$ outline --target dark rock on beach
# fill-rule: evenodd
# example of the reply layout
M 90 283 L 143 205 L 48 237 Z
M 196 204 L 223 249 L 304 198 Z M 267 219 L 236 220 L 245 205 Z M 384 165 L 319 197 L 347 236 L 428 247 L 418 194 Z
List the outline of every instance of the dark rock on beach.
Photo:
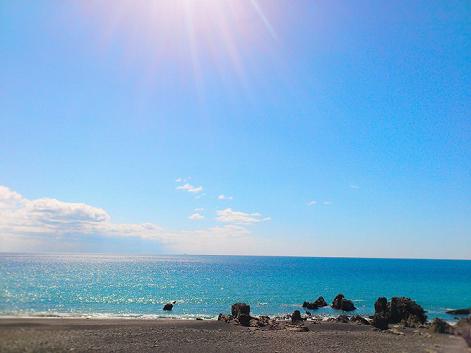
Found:
M 225 314 L 220 313 L 218 317 L 218 321 L 223 321 L 227 323 L 228 322 L 232 320 L 232 317 L 224 315 Z
M 163 310 L 166 311 L 171 311 L 173 309 L 173 305 L 172 303 L 168 303 L 164 305 Z
M 375 309 L 375 314 L 372 321 L 373 326 L 381 330 L 386 330 L 388 329 L 389 317 L 389 311 L 387 298 L 383 297 L 379 297 L 381 298 L 378 298 L 374 305 Z
M 291 320 L 293 324 L 294 323 L 302 322 L 303 320 L 301 316 L 301 314 L 299 310 L 295 310 L 291 316 Z
M 370 322 L 366 319 L 363 317 L 359 315 L 354 315 L 356 316 L 351 317 L 350 321 L 365 325 L 370 325 Z
M 250 322 L 252 318 L 250 315 L 242 313 L 240 313 L 237 318 L 238 321 L 240 325 L 245 326 L 250 326 Z
M 459 320 L 457 324 L 456 323 L 455 333 L 463 337 L 464 339 L 467 343 L 470 348 L 471 346 L 471 317 Z
M 378 313 L 374 315 L 372 322 L 373 326 L 381 330 L 386 330 L 389 328 L 388 323 L 389 319 L 388 316 L 382 313 Z
M 393 297 L 389 303 L 386 298 L 380 297 L 375 303 L 375 314 L 373 318 L 373 325 L 380 329 L 387 329 L 387 324 L 396 324 L 400 323 L 407 327 L 417 327 L 424 324 L 427 319 L 424 309 L 412 299 L 404 297 Z
M 334 299 L 334 300 L 332 304 L 332 308 L 339 310 L 348 311 L 352 311 L 356 309 L 352 301 L 345 298 L 343 294 L 338 294 Z
M 247 315 L 250 315 L 250 305 L 248 305 L 244 303 L 236 303 L 232 305 L 231 309 L 231 313 L 233 317 L 238 318 L 240 314 L 241 315 L 243 314 Z
M 429 329 L 432 333 L 449 334 L 453 334 L 454 332 L 454 328 L 444 320 L 437 318 L 435 319 L 434 319 Z
M 349 317 L 346 315 L 339 315 L 336 319 L 337 322 L 345 323 L 349 323 L 350 321 Z
M 388 302 L 387 298 L 383 297 L 379 297 L 381 298 L 378 298 L 374 305 L 375 309 L 375 313 L 380 313 L 385 314 L 389 312 L 388 306 Z
M 425 311 L 422 307 L 410 298 L 402 297 L 393 297 L 388 307 L 390 313 L 389 322 L 394 324 L 395 323 L 403 323 L 410 327 L 415 327 L 422 324 L 426 323 L 427 317 Z

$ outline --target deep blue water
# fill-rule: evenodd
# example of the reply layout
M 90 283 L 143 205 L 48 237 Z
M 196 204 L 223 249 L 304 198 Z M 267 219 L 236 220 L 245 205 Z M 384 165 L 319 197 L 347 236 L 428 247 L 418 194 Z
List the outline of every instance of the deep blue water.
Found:
M 173 316 L 192 317 L 196 316 L 213 317 L 221 312 L 228 313 L 232 303 L 240 301 L 250 303 L 253 313 L 273 315 L 289 313 L 298 308 L 304 300 L 313 300 L 321 294 L 329 303 L 339 292 L 355 302 L 359 314 L 371 314 L 374 310 L 373 305 L 378 296 L 407 296 L 413 298 L 428 311 L 430 317 L 441 317 L 452 320 L 451 316 L 443 313 L 448 308 L 471 307 L 471 261 L 370 259 L 269 257 L 217 256 L 147 256 L 65 255 L 21 255 L 5 254 L 0 256 L 0 315 L 50 315 Z M 162 312 L 162 304 L 174 300 L 178 302 L 171 314 Z M 336 313 L 327 307 L 313 313 L 331 316 Z

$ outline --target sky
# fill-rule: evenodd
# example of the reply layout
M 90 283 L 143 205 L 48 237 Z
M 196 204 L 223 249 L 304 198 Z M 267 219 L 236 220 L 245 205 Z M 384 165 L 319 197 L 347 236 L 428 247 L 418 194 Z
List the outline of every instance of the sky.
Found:
M 470 1 L 393 1 L 184 0 L 166 1 L 120 0 L 112 1 L 0 1 L 0 252 L 80 252 L 134 254 L 207 254 L 443 258 L 471 258 L 471 9 Z

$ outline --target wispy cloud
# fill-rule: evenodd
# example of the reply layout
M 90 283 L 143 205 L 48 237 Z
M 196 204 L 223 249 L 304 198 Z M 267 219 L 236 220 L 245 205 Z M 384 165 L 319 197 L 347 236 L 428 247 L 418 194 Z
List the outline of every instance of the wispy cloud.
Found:
M 192 178 L 193 177 L 189 176 L 184 178 L 182 177 L 178 177 L 175 181 L 175 182 L 180 183 L 185 183 L 192 179 Z
M 196 212 L 192 214 L 188 217 L 191 220 L 196 221 L 203 220 L 205 217 L 201 214 L 197 212 Z
M 324 205 L 328 206 L 333 204 L 332 203 L 331 201 L 324 201 L 323 204 Z
M 227 223 L 244 224 L 252 224 L 270 220 L 270 217 L 264 217 L 259 213 L 248 213 L 239 211 L 235 211 L 230 208 L 225 208 L 227 209 L 217 211 L 217 220 L 221 222 Z
M 313 200 L 309 201 L 305 204 L 308 206 L 313 206 L 317 204 L 317 201 L 316 200 Z
M 202 186 L 198 186 L 198 187 L 192 185 L 188 183 L 185 183 L 187 184 L 181 185 L 176 187 L 177 190 L 181 190 L 186 191 L 192 193 L 199 193 L 203 191 L 203 187 Z
M 348 186 L 352 189 L 360 189 L 360 186 L 359 186 L 355 184 L 351 184 Z
M 233 200 L 233 197 L 231 196 L 227 196 L 223 194 L 219 194 L 221 195 L 218 195 L 217 199 L 220 200 Z

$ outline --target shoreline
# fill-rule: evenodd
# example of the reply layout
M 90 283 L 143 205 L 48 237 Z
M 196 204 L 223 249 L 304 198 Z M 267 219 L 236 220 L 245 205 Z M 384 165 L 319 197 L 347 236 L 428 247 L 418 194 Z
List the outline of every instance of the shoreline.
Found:
M 333 353 L 338 352 L 371 353 L 396 353 L 400 351 L 450 353 L 470 353 L 462 337 L 439 334 L 430 334 L 426 328 L 412 329 L 401 329 L 394 327 L 387 331 L 379 331 L 370 326 L 351 323 L 306 321 L 307 332 L 294 331 L 287 329 L 274 330 L 241 326 L 214 320 L 197 320 L 163 319 L 156 320 L 138 319 L 36 318 L 32 319 L 18 318 L 0 319 L 0 351 L 10 353 L 28 351 L 51 352 L 62 352 L 66 351 L 83 352 L 97 351 L 104 352 L 129 351 L 150 352 L 192 352 L 196 351 L 209 352 L 229 351 L 234 352 L 284 352 L 303 351 Z

